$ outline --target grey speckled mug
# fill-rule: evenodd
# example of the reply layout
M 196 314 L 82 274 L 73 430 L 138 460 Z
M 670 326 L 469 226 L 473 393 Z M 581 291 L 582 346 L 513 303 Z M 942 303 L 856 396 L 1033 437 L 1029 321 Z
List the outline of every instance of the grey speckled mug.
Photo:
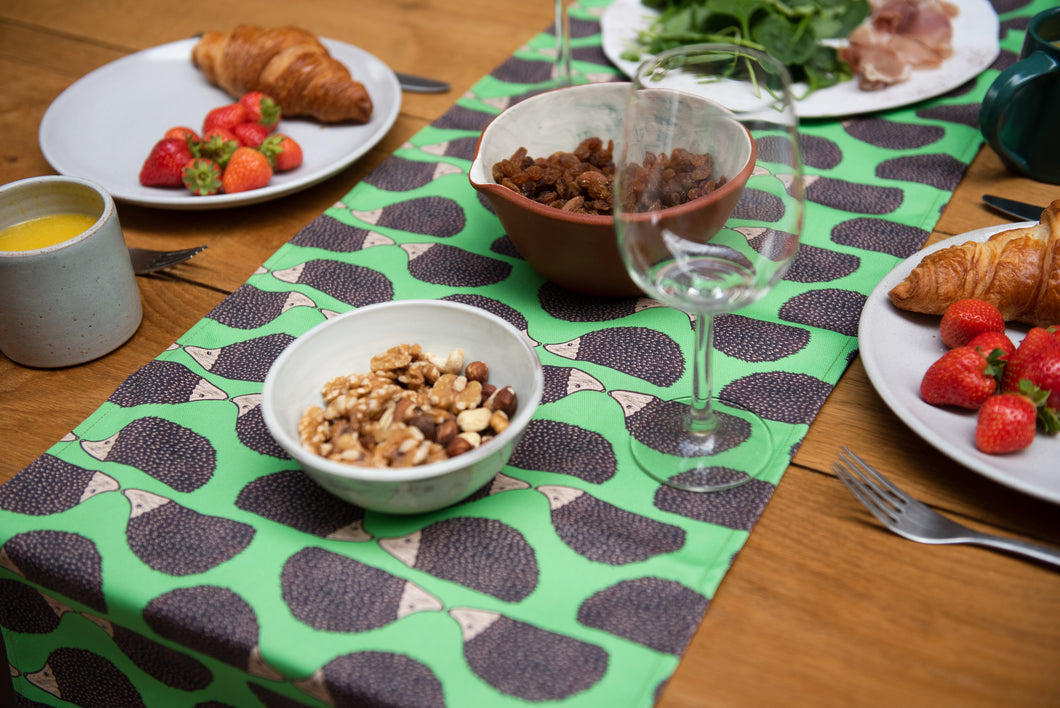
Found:
M 82 179 L 63 176 L 42 176 L 16 181 L 0 187 L 0 229 L 35 218 L 60 213 L 81 213 L 97 218 L 87 230 L 59 244 L 34 250 L 0 251 L 0 351 L 14 362 L 32 367 L 53 368 L 82 364 L 115 350 L 131 337 L 143 319 L 140 296 L 113 199 L 100 186 Z

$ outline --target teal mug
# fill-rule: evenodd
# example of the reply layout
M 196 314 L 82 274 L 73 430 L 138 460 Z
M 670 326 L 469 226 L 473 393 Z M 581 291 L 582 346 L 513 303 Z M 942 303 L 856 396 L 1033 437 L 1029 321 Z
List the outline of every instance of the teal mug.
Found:
M 990 87 L 982 104 L 979 117 L 981 131 L 987 142 L 1010 169 L 1039 181 L 1060 184 L 1060 6 L 1037 14 L 1030 21 L 1019 60 L 1002 72 Z

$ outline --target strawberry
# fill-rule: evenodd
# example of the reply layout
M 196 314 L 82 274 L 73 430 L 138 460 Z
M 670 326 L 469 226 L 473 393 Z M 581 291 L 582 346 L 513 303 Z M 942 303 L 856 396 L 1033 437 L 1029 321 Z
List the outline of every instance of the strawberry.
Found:
M 222 128 L 213 128 L 205 133 L 195 152 L 197 156 L 211 159 L 224 169 L 232 154 L 240 145 L 238 138 L 229 130 Z
M 1036 432 L 1036 405 L 1032 400 L 1021 394 L 1015 393 L 1003 393 L 990 397 L 979 409 L 975 434 L 976 447 L 986 454 L 1003 454 L 1021 450 L 1031 445 L 1034 440 Z
M 940 332 L 943 343 L 949 348 L 967 345 L 970 340 L 979 334 L 990 331 L 1005 333 L 1005 321 L 997 307 L 990 303 L 972 298 L 956 301 L 946 309 L 940 322 Z
M 179 138 L 164 138 L 155 144 L 143 164 L 139 176 L 139 181 L 143 186 L 176 187 L 182 186 L 182 170 L 186 163 L 193 157 L 186 140 Z
M 297 167 L 303 162 L 303 154 L 300 145 L 290 137 L 281 133 L 277 133 L 268 137 L 261 146 L 262 151 L 269 159 L 277 171 L 287 171 Z
M 239 103 L 232 103 L 212 109 L 207 114 L 204 120 L 202 131 L 204 135 L 209 132 L 212 128 L 223 128 L 230 130 L 236 125 L 245 122 L 246 112 L 246 107 Z
M 175 126 L 166 131 L 163 137 L 170 138 L 180 138 L 185 140 L 190 145 L 198 143 L 200 139 L 198 134 L 192 129 L 185 126 Z
M 950 349 L 928 368 L 921 382 L 920 391 L 923 401 L 933 405 L 951 405 L 975 410 L 997 390 L 997 377 L 1001 372 L 995 355 L 987 355 L 978 349 L 965 346 Z
M 221 190 L 222 182 L 222 171 L 219 165 L 209 158 L 192 158 L 183 169 L 182 176 L 184 185 L 195 195 L 204 196 L 215 194 Z
M 1053 380 L 1042 381 L 1042 369 L 1051 366 L 1050 362 L 1060 357 L 1060 339 L 1055 330 L 1038 327 L 1034 327 L 1029 330 L 1013 354 L 1009 356 L 1001 383 L 1002 391 L 1018 392 L 1021 380 L 1025 379 L 1045 390 L 1052 390 Z M 1060 410 L 1060 397 L 1050 397 L 1050 406 Z
M 261 123 L 248 123 L 250 122 L 237 125 L 232 128 L 232 132 L 242 145 L 250 147 L 260 147 L 262 143 L 269 134 L 269 128 Z
M 1001 349 L 1004 354 L 998 358 L 1004 360 L 1014 352 L 1016 348 L 1011 339 L 1004 332 L 989 331 L 977 335 L 968 342 L 967 346 L 974 347 L 979 347 L 984 353 L 988 355 L 996 349 Z
M 260 124 L 271 130 L 277 126 L 282 114 L 282 109 L 279 104 L 274 101 L 271 96 L 259 91 L 254 91 L 244 94 L 238 101 L 246 108 L 245 122 Z
M 225 193 L 233 193 L 246 191 L 263 187 L 270 181 L 273 171 L 266 156 L 256 149 L 240 146 L 232 155 L 225 169 L 222 179 L 222 185 Z

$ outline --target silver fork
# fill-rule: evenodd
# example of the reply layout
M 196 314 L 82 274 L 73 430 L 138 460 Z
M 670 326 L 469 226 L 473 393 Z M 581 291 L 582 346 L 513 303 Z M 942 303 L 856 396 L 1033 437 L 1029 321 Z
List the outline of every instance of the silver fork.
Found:
M 173 251 L 162 251 L 134 248 L 128 248 L 134 271 L 138 275 L 149 273 L 166 268 L 187 260 L 208 247 L 203 245 L 197 247 Z
M 979 532 L 952 521 L 908 495 L 847 448 L 843 447 L 833 469 L 844 484 L 868 509 L 876 518 L 891 530 L 908 539 L 929 544 L 952 544 L 965 543 L 989 547 L 1025 556 L 1060 567 L 1060 551 L 1019 540 Z

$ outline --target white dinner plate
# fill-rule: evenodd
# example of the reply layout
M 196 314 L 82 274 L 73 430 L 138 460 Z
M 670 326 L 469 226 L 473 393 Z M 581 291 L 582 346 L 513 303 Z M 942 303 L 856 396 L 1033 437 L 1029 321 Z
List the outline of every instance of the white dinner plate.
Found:
M 924 373 L 946 350 L 939 336 L 940 316 L 922 315 L 899 310 L 891 302 L 887 293 L 906 277 L 926 255 L 946 247 L 971 241 L 983 242 L 995 233 L 1011 229 L 1033 226 L 1037 222 L 1025 222 L 979 229 L 938 242 L 902 262 L 880 281 L 866 302 L 859 324 L 859 341 L 860 355 L 872 384 L 891 410 L 917 434 L 946 455 L 968 468 L 1007 486 L 1051 502 L 1060 503 L 1060 437 L 1046 436 L 1040 429 L 1033 444 L 1020 452 L 1003 455 L 989 455 L 979 452 L 974 443 L 977 412 L 929 405 L 919 396 L 919 386 Z M 1029 327 L 1009 323 L 1007 333 L 1017 345 Z
M 137 175 L 152 147 L 170 127 L 185 125 L 199 131 L 207 111 L 235 100 L 209 82 L 190 60 L 196 37 L 144 50 L 117 60 L 87 74 L 61 93 L 47 109 L 39 128 L 39 142 L 44 157 L 58 173 L 95 181 L 116 199 L 140 205 L 172 209 L 212 209 L 263 202 L 310 187 L 340 172 L 378 143 L 395 122 L 401 104 L 401 90 L 394 72 L 377 58 L 359 48 L 333 40 L 321 39 L 333 56 L 347 66 L 355 79 L 364 84 L 373 102 L 373 113 L 368 124 L 326 124 L 308 119 L 282 117 L 279 129 L 293 138 L 303 148 L 303 164 L 290 172 L 276 173 L 266 187 L 242 193 L 196 196 L 184 189 L 140 186 Z
M 814 92 L 797 102 L 797 113 L 804 118 L 835 117 L 880 111 L 910 104 L 945 93 L 972 79 L 992 64 L 1000 52 L 998 16 L 988 0 L 949 0 L 960 9 L 953 21 L 953 55 L 936 69 L 914 70 L 909 80 L 877 91 L 863 91 L 858 88 L 856 79 Z M 658 12 L 642 5 L 641 0 L 616 0 L 604 12 L 601 19 L 603 47 L 606 56 L 628 76 L 632 76 L 640 63 L 621 58 L 623 53 L 634 46 L 639 32 L 648 29 Z M 795 95 L 802 96 L 805 86 L 796 86 Z

